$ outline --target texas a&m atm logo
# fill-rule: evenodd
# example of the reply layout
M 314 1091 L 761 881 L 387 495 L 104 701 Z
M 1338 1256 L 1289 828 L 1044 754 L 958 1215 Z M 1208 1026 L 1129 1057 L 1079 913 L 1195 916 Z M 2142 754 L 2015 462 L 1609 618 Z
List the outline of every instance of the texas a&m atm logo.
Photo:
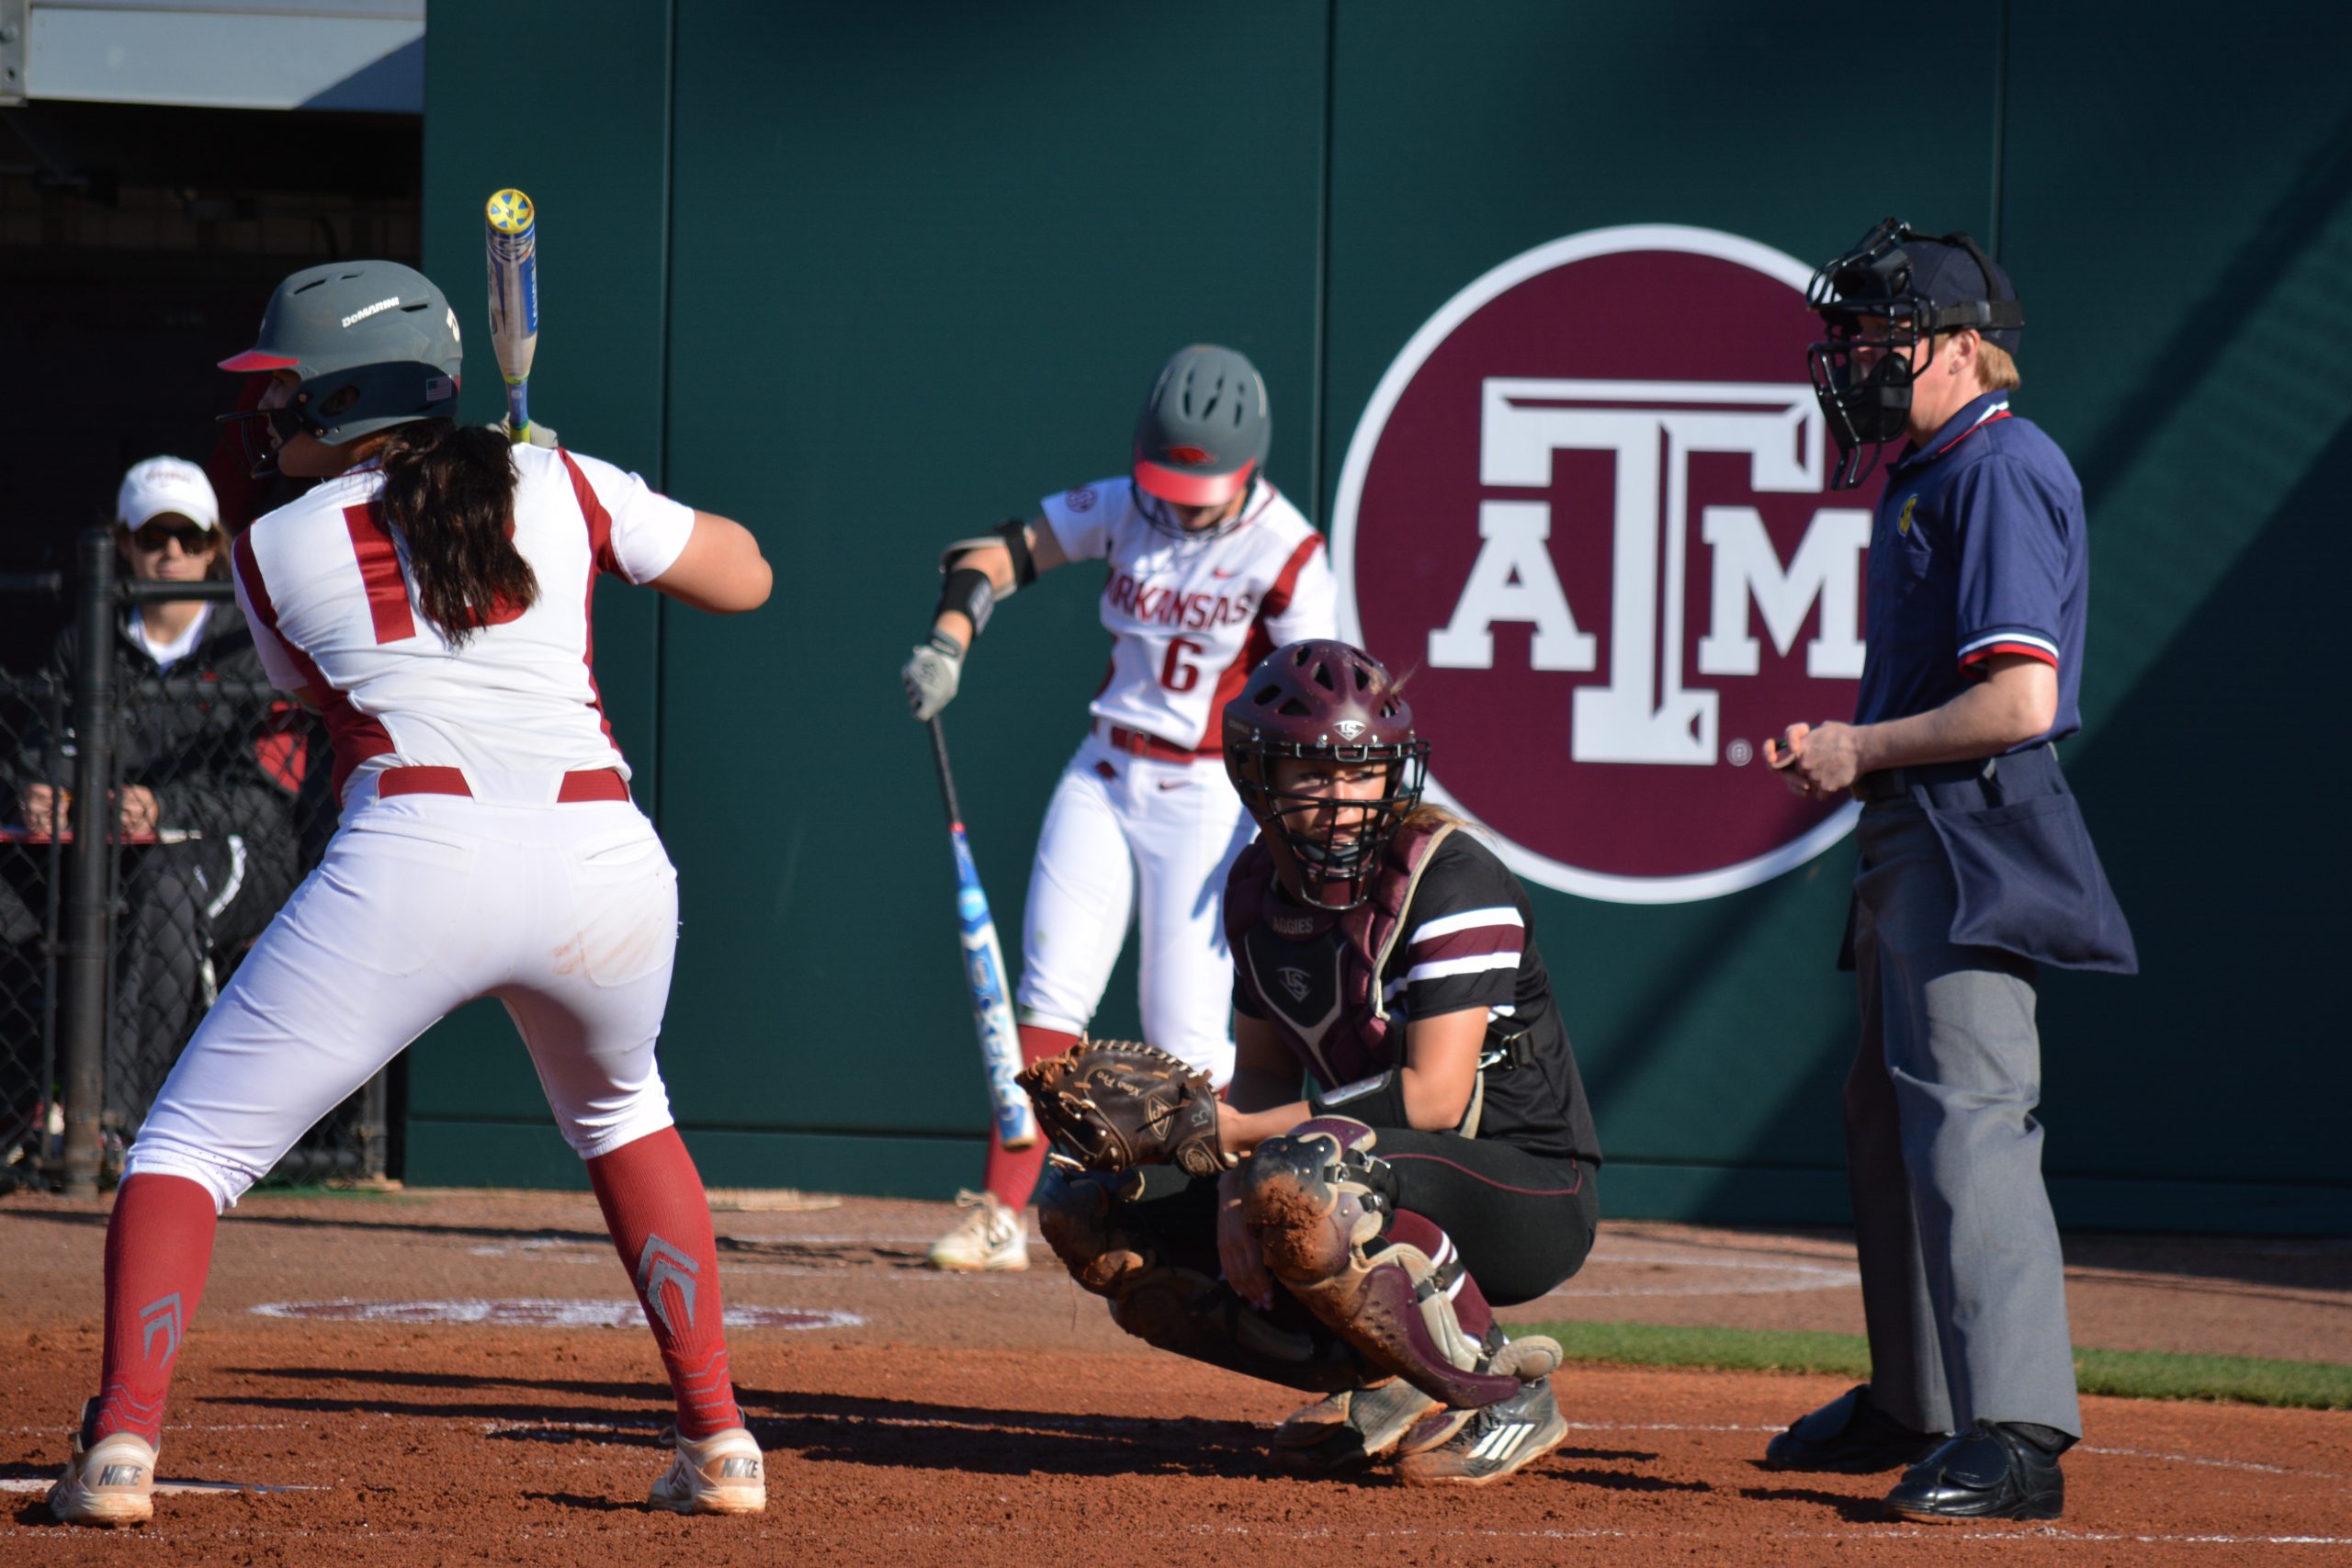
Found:
M 1810 267 L 1759 243 L 1711 230 L 1646 225 L 1575 234 L 1514 258 L 1467 287 L 1416 333 L 1380 382 L 1347 452 L 1330 532 L 1343 631 L 1402 675 L 1432 747 L 1430 795 L 1484 823 L 1516 872 L 1550 886 L 1595 898 L 1655 904 L 1712 897 L 1756 885 L 1812 858 L 1850 830 L 1856 807 L 1807 803 L 1763 774 L 1762 742 L 1790 721 L 1850 717 L 1862 665 L 1861 584 L 1874 491 L 1826 491 L 1830 446 L 1804 368 L 1819 322 L 1803 303 Z

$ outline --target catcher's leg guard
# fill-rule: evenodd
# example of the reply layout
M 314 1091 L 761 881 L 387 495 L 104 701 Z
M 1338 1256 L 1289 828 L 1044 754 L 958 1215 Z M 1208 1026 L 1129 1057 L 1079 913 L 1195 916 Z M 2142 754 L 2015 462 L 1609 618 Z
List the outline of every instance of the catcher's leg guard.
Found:
M 1454 1312 L 1451 1294 L 1464 1269 L 1449 1246 L 1435 1260 L 1419 1247 L 1396 1241 L 1370 1255 L 1394 1212 L 1395 1179 L 1385 1164 L 1371 1156 L 1374 1129 L 1346 1119 L 1325 1116 L 1261 1144 L 1243 1172 L 1244 1215 L 1258 1231 L 1267 1266 L 1312 1313 L 1367 1359 L 1448 1407 L 1468 1410 L 1517 1394 L 1523 1383 L 1549 1373 L 1561 1359 L 1557 1344 L 1540 1336 L 1487 1344 L 1464 1331 Z
M 1316 1393 L 1352 1387 L 1363 1378 L 1363 1363 L 1347 1346 L 1323 1335 L 1285 1328 L 1255 1311 L 1219 1280 L 1169 1262 L 1155 1236 L 1142 1227 L 1123 1224 L 1116 1190 L 1125 1179 L 1048 1169 L 1036 1190 L 1041 1233 L 1079 1285 L 1108 1300 L 1115 1325 L 1154 1347 L 1255 1378 Z

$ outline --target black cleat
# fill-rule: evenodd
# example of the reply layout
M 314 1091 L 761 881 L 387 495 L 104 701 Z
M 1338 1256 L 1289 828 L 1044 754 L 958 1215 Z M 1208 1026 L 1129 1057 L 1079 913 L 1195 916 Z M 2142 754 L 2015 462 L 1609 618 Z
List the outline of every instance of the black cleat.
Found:
M 1763 1462 L 1769 1469 L 1859 1474 L 1898 1469 L 1920 1462 L 1946 1441 L 1944 1435 L 1917 1432 L 1897 1425 L 1871 1404 L 1867 1384 L 1859 1385 L 1796 1422 L 1770 1441 Z
M 1924 1460 L 1909 1468 L 1884 1501 L 1889 1513 L 1920 1522 L 1950 1522 L 1976 1519 L 2054 1520 L 2064 1512 L 2064 1483 L 2057 1458 L 2007 1427 L 1978 1420 L 1973 1432 L 1948 1440 Z

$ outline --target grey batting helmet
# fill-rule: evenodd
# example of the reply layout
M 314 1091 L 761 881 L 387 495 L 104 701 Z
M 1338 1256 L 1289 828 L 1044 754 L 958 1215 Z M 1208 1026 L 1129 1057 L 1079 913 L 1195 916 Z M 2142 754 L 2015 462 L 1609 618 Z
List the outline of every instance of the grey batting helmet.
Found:
M 1234 349 L 1197 344 L 1178 351 L 1159 373 L 1136 424 L 1133 458 L 1134 481 L 1145 491 L 1172 503 L 1198 506 L 1222 503 L 1242 491 L 1264 462 L 1270 445 L 1270 425 L 1264 381 L 1248 358 Z
M 329 264 L 299 271 L 283 281 L 269 302 L 254 348 L 220 363 L 222 369 L 242 372 L 293 371 L 300 381 L 289 408 L 276 412 L 328 445 L 338 445 L 411 420 L 455 416 L 462 353 L 457 318 L 442 291 L 422 274 L 398 263 L 370 260 Z

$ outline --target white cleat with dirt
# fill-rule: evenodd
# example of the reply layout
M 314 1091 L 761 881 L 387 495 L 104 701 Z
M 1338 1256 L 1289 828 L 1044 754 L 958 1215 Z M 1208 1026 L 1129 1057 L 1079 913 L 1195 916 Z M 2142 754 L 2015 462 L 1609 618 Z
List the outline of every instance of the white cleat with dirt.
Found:
M 670 1466 L 652 1486 L 649 1500 L 652 1506 L 683 1514 L 745 1515 L 763 1513 L 766 1500 L 763 1457 L 757 1442 L 747 1429 L 735 1426 L 697 1440 L 679 1437 Z
M 988 1192 L 960 1191 L 956 1201 L 968 1211 L 953 1230 L 933 1246 L 927 1257 L 930 1267 L 943 1270 L 967 1272 L 1021 1270 L 1029 1267 L 1026 1228 L 1021 1214 Z

